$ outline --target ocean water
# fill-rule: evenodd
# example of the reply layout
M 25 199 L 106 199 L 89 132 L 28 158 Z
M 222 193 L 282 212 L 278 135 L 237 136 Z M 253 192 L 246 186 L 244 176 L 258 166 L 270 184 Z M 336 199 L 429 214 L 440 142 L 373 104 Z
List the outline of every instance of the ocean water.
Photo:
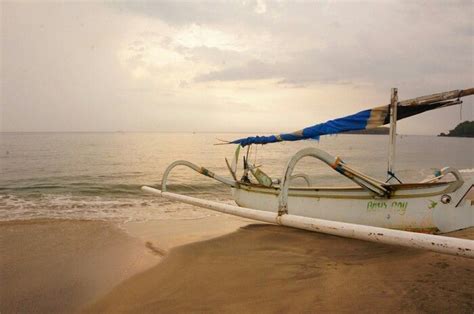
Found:
M 219 214 L 187 205 L 172 202 L 143 193 L 139 188 L 143 185 L 159 186 L 162 174 L 168 164 L 179 159 L 184 159 L 205 167 L 218 174 L 230 177 L 223 157 L 231 160 L 235 145 L 214 145 L 218 139 L 236 139 L 250 134 L 133 133 L 0 133 L 0 221 L 41 218 L 94 219 L 120 221 L 137 221 L 163 219 L 196 219 Z M 388 135 L 339 135 L 324 137 L 319 141 L 306 141 L 282 143 L 253 147 L 249 154 L 250 162 L 263 166 L 262 170 L 274 178 L 281 177 L 287 160 L 299 149 L 311 146 L 320 148 L 335 156 L 339 156 L 353 167 L 379 179 L 385 179 L 388 149 Z M 450 166 L 461 169 L 466 176 L 474 175 L 474 139 L 462 138 L 442 138 L 430 136 L 397 136 L 396 173 L 403 182 L 419 181 L 431 175 L 435 169 Z M 230 191 L 226 186 L 197 174 L 186 168 L 175 168 L 170 177 L 168 190 L 190 195 L 231 203 Z M 300 163 L 295 171 L 309 174 L 314 184 L 327 186 L 352 184 L 321 162 L 307 158 Z

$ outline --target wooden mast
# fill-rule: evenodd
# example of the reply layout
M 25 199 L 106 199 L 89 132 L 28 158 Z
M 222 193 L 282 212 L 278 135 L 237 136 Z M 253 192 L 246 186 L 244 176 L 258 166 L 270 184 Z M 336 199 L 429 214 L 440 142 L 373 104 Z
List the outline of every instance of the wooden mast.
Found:
M 398 93 L 398 88 L 392 88 L 391 91 L 390 114 L 390 119 L 389 142 L 389 152 L 388 156 L 387 179 L 387 183 L 395 176 L 394 173 L 395 154 L 396 150 L 396 131 L 397 115 Z
M 393 178 L 399 181 L 394 172 L 395 164 L 396 142 L 397 106 L 406 106 L 427 105 L 439 102 L 445 102 L 449 105 L 462 103 L 459 98 L 467 96 L 474 95 L 474 88 L 470 88 L 462 90 L 456 90 L 418 97 L 398 102 L 398 88 L 392 88 L 391 91 L 390 114 L 389 146 L 387 172 L 387 183 Z M 458 99 L 457 101 L 449 101 L 454 99 Z

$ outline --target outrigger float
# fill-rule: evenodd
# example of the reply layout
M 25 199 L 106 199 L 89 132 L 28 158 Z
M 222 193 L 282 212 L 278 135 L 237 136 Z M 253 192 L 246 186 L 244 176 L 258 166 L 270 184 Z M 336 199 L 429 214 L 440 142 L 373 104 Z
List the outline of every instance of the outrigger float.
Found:
M 340 236 L 376 242 L 426 249 L 436 252 L 474 258 L 474 240 L 435 235 L 435 233 L 445 233 L 474 226 L 474 178 L 465 179 L 458 170 L 448 167 L 441 169 L 433 178 L 415 183 L 401 183 L 394 172 L 396 132 L 396 121 L 434 109 L 461 104 L 460 98 L 474 94 L 474 88 L 440 93 L 398 102 L 398 90 L 393 88 L 389 105 L 378 107 L 309 127 L 296 132 L 278 135 L 249 137 L 223 143 L 238 145 L 232 163 L 225 160 L 232 178 L 222 177 L 205 168 L 183 160 L 174 161 L 164 172 L 160 189 L 144 186 L 143 190 L 166 198 L 217 211 L 260 221 Z M 302 149 L 290 158 L 281 179 L 271 178 L 257 166 L 249 163 L 248 154 L 251 145 L 319 138 L 323 135 L 334 134 L 355 130 L 371 129 L 390 123 L 387 181 L 383 182 L 355 170 L 339 158 L 313 147 Z M 203 175 L 214 179 L 230 187 L 237 206 L 167 192 L 167 180 L 171 170 L 178 166 L 188 167 Z M 318 159 L 358 185 L 354 187 L 314 187 L 306 174 L 292 174 L 296 164 L 304 157 L 312 157 Z M 247 156 L 243 157 L 243 174 L 240 180 L 236 177 L 240 148 L 247 146 Z M 299 176 L 306 181 L 306 187 L 291 186 L 291 181 Z

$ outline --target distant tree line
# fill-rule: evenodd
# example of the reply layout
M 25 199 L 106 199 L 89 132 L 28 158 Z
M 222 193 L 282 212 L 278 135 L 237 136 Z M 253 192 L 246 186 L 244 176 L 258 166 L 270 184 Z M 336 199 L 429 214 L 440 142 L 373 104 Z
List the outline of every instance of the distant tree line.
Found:
M 464 121 L 456 126 L 454 129 L 450 130 L 448 134 L 442 133 L 438 135 L 440 136 L 453 137 L 474 137 L 474 121 Z

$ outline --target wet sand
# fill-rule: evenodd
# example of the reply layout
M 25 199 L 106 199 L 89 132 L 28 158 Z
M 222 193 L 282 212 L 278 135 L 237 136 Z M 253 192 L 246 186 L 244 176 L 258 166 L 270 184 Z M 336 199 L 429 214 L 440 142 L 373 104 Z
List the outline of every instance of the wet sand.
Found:
M 133 238 L 112 224 L 98 221 L 44 220 L 33 220 L 29 221 L 0 222 L 0 313 L 69 313 L 78 309 L 105 294 L 122 281 L 156 264 L 159 260 L 154 253 L 144 246 L 142 241 Z
M 468 259 L 423 251 L 342 238 L 278 226 L 253 224 L 225 236 L 176 248 L 158 265 L 125 281 L 85 311 L 94 313 L 141 312 L 158 312 L 162 313 L 189 312 L 237 313 L 244 312 L 275 313 L 298 312 L 451 312 L 472 313 L 474 309 L 474 262 Z M 454 234 L 456 236 L 474 239 L 474 227 Z

